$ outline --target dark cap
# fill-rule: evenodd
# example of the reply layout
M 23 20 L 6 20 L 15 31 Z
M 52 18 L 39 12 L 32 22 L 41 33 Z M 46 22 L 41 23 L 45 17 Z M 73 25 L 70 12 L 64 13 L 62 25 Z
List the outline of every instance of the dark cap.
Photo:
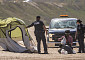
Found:
M 81 23 L 82 22 L 79 18 L 77 21 L 77 22 Z
M 35 17 L 38 18 L 40 18 L 40 16 Z
M 70 30 L 66 30 L 65 33 L 70 33 Z

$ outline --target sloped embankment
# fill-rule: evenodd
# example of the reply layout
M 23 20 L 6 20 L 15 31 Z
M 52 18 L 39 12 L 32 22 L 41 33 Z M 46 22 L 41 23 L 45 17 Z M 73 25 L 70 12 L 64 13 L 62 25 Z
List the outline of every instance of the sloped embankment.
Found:
M 84 13 L 85 7 L 84 9 L 83 5 L 73 4 L 72 5 L 65 2 L 64 3 L 60 3 L 52 2 L 53 3 L 49 2 L 35 2 L 21 3 L 14 3 L 10 2 L 10 4 L 8 1 L 7 3 L 1 4 L 0 5 L 0 16 L 1 18 L 12 17 L 16 17 L 24 20 L 27 24 L 33 22 L 31 21 L 35 20 L 35 16 L 39 15 L 42 16 L 43 21 L 44 19 L 45 24 L 49 24 L 50 20 L 51 19 L 57 17 L 59 17 L 60 14 L 67 14 L 71 17 L 76 17 L 82 19 L 84 22 L 85 16 L 84 18 L 85 12 Z

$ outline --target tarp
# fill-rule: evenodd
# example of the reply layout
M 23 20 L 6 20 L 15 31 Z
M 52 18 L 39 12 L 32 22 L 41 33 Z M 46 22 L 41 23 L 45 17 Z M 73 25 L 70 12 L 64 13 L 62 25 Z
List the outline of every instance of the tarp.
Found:
M 26 26 L 23 20 L 21 20 L 17 18 L 6 18 L 8 19 L 0 20 L 1 21 L 0 24 L 0 34 L 1 32 L 0 37 L 0 44 L 2 47 L 3 48 L 6 50 L 12 51 L 15 52 L 23 52 L 27 50 L 32 52 L 37 51 L 36 46 L 29 42 L 33 40 L 32 39 L 28 32 L 27 33 L 27 29 L 24 27 Z M 17 38 L 18 36 L 19 38 L 18 37 L 19 41 L 21 37 L 22 38 L 21 41 L 22 40 L 24 44 L 24 46 L 19 45 L 16 41 L 15 41 Z M 14 39 L 12 38 L 15 38 L 15 40 Z M 16 33 L 17 31 L 17 35 Z
M 12 17 L 14 18 L 10 17 L 6 19 L 3 19 L 5 20 L 0 19 L 0 27 L 6 27 L 10 24 L 12 25 L 10 26 L 15 25 L 17 24 L 12 24 L 12 22 L 16 22 L 20 24 L 21 25 L 25 25 L 25 22 L 22 20 L 18 18 Z
M 6 19 L 0 19 L 0 38 L 4 38 L 5 36 L 4 35 L 6 33 L 6 30 L 12 29 L 10 29 L 16 27 L 17 25 L 23 25 L 24 27 L 26 27 L 26 25 L 24 21 L 18 18 L 15 18 L 15 17 L 12 18 L 12 17 L 6 18 Z M 10 35 L 11 37 L 21 37 L 21 33 L 19 28 L 16 28 L 17 29 L 11 32 Z M 25 28 L 26 31 L 28 30 Z M 16 33 L 15 32 L 16 32 Z M 3 33 L 4 33 L 4 34 Z M 29 34 L 28 35 L 29 35 Z

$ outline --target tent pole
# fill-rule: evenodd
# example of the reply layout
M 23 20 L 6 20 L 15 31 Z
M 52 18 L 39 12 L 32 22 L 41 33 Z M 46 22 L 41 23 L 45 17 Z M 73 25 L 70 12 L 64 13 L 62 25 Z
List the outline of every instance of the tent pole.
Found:
M 1 28 L 1 30 L 6 37 L 6 34 Z
M 10 37 L 11 39 L 11 30 L 9 35 Z M 11 23 L 10 25 L 10 30 L 11 28 Z

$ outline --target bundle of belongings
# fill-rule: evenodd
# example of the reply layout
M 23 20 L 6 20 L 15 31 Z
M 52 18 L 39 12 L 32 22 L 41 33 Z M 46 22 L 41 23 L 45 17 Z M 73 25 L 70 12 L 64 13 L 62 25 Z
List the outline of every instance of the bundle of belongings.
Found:
M 14 52 L 24 53 L 25 52 L 37 52 L 37 48 L 33 42 L 33 40 L 27 30 L 29 30 L 25 28 L 26 26 L 26 25 L 23 20 L 16 18 L 6 18 L 8 19 L 0 20 L 0 45 L 4 50 Z M 18 41 L 22 41 L 23 42 L 23 46 L 22 47 L 19 43 L 18 45 Z
M 70 36 L 70 31 L 68 30 L 65 31 L 65 36 L 63 36 L 57 40 L 61 41 L 61 43 L 59 47 L 61 48 L 57 51 L 61 54 L 73 54 L 77 53 L 73 50 L 72 46 L 73 40 L 72 36 Z

